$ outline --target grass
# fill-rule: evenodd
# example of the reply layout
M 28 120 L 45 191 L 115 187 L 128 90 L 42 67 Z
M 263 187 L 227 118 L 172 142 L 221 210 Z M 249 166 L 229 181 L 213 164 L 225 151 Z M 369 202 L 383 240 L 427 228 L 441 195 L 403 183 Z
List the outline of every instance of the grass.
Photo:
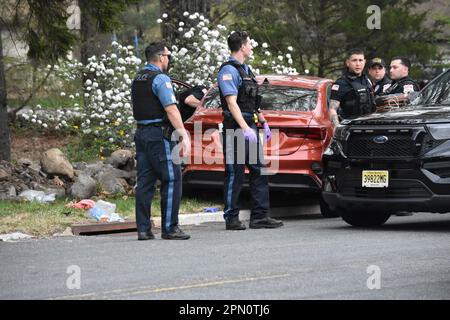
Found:
M 52 203 L 46 204 L 35 202 L 24 202 L 0 201 L 0 234 L 16 232 L 20 232 L 39 237 L 46 237 L 62 231 L 74 224 L 95 222 L 96 221 L 88 216 L 88 210 L 69 208 L 64 207 L 71 200 L 67 199 L 59 199 Z M 135 197 L 124 196 L 122 197 L 108 198 L 103 200 L 116 204 L 116 211 L 124 219 L 135 219 Z M 180 207 L 180 213 L 194 213 L 201 212 L 203 208 L 215 206 L 221 208 L 222 204 L 208 200 L 191 197 L 183 197 Z M 160 216 L 160 199 L 157 191 L 152 203 L 152 216 L 156 217 Z M 94 198 L 93 200 L 99 200 Z

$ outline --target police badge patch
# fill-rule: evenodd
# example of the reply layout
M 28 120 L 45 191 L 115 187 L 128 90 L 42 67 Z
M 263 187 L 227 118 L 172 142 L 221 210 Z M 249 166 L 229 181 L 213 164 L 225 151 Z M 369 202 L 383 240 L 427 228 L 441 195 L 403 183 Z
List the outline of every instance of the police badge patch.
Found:
M 392 85 L 390 84 L 387 84 L 383 85 L 383 92 L 384 92 Z
M 338 84 L 334 84 L 331 89 L 331 90 L 338 91 L 339 89 L 339 85 Z
M 414 86 L 411 84 L 406 84 L 408 85 L 404 85 L 403 88 L 403 93 L 407 94 L 414 91 Z

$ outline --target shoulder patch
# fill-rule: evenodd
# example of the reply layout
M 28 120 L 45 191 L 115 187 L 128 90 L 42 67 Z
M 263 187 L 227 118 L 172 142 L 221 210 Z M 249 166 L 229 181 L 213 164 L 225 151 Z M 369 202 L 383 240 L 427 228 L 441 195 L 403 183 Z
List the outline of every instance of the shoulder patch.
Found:
M 392 85 L 390 83 L 388 84 L 383 85 L 383 92 L 384 92 Z
M 171 82 L 165 82 L 165 84 L 166 88 L 171 89 L 172 89 L 172 85 Z
M 408 85 L 404 85 L 403 88 L 403 93 L 405 93 L 406 94 L 414 91 L 414 85 L 412 84 L 406 84 Z
M 228 73 L 224 74 L 223 73 L 222 80 L 225 81 L 231 81 L 232 79 L 232 75 Z
M 339 85 L 338 84 L 334 84 L 334 86 L 333 84 L 331 90 L 333 90 L 338 91 L 339 89 Z

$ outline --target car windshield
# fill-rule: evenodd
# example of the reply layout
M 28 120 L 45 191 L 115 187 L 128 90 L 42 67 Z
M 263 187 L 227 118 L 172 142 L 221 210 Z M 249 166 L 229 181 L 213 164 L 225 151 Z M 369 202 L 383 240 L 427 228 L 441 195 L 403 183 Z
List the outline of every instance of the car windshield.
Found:
M 417 98 L 413 100 L 412 105 L 434 105 L 438 104 L 443 105 L 450 105 L 450 69 L 436 78 L 429 83 L 420 93 Z
M 262 96 L 261 110 L 293 111 L 312 111 L 316 106 L 317 101 L 316 98 L 316 91 L 308 89 L 295 87 L 285 86 L 261 85 L 259 88 L 259 92 Z M 220 108 L 220 99 L 218 86 L 209 92 L 205 100 L 205 108 Z

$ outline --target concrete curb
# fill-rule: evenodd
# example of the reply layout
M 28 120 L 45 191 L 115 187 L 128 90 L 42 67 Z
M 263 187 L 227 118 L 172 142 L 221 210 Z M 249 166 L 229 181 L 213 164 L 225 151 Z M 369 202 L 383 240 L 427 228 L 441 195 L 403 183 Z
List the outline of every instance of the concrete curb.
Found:
M 220 212 L 207 213 L 179 214 L 179 225 L 199 225 L 203 223 L 214 222 L 220 223 L 224 222 L 223 216 L 224 212 L 222 211 L 218 211 Z M 320 214 L 320 210 L 319 205 L 302 205 L 304 206 L 289 207 L 275 208 L 271 208 L 271 217 L 277 218 L 288 217 L 293 217 L 301 215 L 310 214 Z M 240 210 L 240 221 L 250 221 L 250 210 Z M 161 217 L 156 217 L 152 219 L 152 227 L 157 228 L 161 227 Z

